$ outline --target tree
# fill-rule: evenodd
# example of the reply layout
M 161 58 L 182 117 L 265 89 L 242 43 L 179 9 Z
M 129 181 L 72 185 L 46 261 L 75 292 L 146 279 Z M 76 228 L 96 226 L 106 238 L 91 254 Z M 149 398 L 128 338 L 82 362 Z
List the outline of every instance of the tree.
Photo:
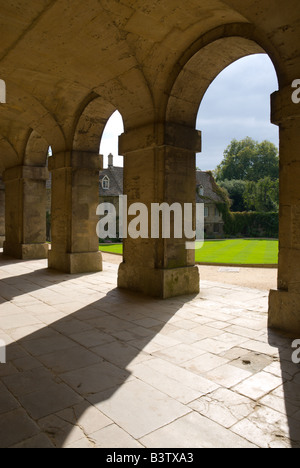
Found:
M 279 156 L 277 147 L 273 143 L 266 141 L 259 143 L 248 136 L 245 140 L 237 141 L 236 139 L 232 140 L 230 144 L 224 152 L 224 159 L 215 171 L 215 177 L 218 182 L 228 180 L 235 180 L 252 181 L 257 182 L 261 179 L 268 177 L 272 180 L 278 179 L 279 175 Z
M 245 211 L 256 211 L 256 203 L 257 185 L 254 181 L 250 181 L 245 184 L 245 191 L 243 195 L 244 203 L 245 207 Z
M 244 201 L 244 193 L 246 189 L 247 182 L 242 180 L 226 180 L 219 183 L 220 187 L 226 190 L 230 199 L 231 203 L 231 210 L 234 212 L 241 212 L 246 211 L 246 207 Z
M 246 209 L 251 211 L 264 212 L 278 212 L 279 208 L 279 181 L 278 179 L 274 181 L 269 177 L 264 177 L 266 178 L 260 180 L 256 183 L 251 181 L 246 184 L 244 195 L 244 201 Z

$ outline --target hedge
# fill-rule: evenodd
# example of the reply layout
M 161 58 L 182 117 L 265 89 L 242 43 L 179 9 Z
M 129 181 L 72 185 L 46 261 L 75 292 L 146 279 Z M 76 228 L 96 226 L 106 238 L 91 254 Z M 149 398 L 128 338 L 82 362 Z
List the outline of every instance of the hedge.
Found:
M 274 238 L 278 238 L 279 234 L 279 216 L 278 212 L 230 212 L 230 201 L 226 192 L 216 184 L 212 176 L 213 189 L 223 201 L 223 203 L 218 203 L 217 207 L 220 213 L 222 213 L 224 223 L 224 234 L 228 237 L 247 237 L 254 238 L 259 237 Z
M 224 225 L 224 232 L 226 236 L 249 237 L 254 238 L 258 237 L 277 238 L 279 234 L 279 218 L 278 213 L 274 212 L 263 213 L 253 212 L 231 212 L 226 204 L 220 204 L 218 208 L 223 215 Z

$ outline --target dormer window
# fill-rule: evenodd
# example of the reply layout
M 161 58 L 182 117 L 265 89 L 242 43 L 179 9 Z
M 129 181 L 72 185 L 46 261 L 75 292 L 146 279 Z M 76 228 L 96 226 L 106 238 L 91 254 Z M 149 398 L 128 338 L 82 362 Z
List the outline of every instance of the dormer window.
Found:
M 103 190 L 109 190 L 110 186 L 110 180 L 108 176 L 105 176 L 102 181 L 102 186 Z
M 204 196 L 204 187 L 202 185 L 198 185 L 197 189 L 198 191 L 198 195 L 200 196 Z

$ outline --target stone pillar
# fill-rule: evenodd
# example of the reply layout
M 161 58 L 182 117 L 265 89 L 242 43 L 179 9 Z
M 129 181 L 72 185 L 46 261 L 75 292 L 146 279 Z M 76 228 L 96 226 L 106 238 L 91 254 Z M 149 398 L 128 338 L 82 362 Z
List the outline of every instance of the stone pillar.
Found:
M 102 156 L 81 152 L 56 154 L 49 159 L 49 169 L 52 174 L 52 197 L 51 220 L 52 246 L 49 255 L 49 267 L 64 272 L 74 274 L 102 271 L 102 257 L 99 251 L 99 242 L 96 232 L 98 219 L 96 213 L 99 202 L 99 172 L 103 166 Z
M 46 242 L 46 180 L 48 176 L 48 172 L 46 168 L 39 167 L 20 166 L 5 170 L 3 178 L 5 185 L 5 233 L 6 239 L 4 243 L 4 254 L 19 259 L 40 259 L 47 258 L 48 254 L 48 245 Z
M 5 237 L 5 187 L 3 182 L 1 178 L 0 179 L 0 248 L 2 248 L 4 243 Z
M 124 154 L 124 193 L 128 198 L 128 206 L 137 202 L 147 205 L 149 216 L 149 239 L 136 239 L 128 238 L 124 240 L 124 258 L 119 270 L 118 283 L 119 287 L 141 292 L 156 297 L 166 298 L 199 292 L 199 272 L 195 264 L 195 251 L 186 250 L 186 238 L 176 239 L 151 239 L 151 203 L 180 203 L 183 208 L 183 203 L 191 203 L 195 206 L 196 194 L 196 174 L 195 153 L 201 150 L 201 134 L 192 129 L 174 124 L 166 125 L 157 125 L 154 131 L 152 126 L 141 128 L 122 135 L 120 139 L 120 154 Z M 133 220 L 129 217 L 128 224 Z
M 272 95 L 272 123 L 279 125 L 280 131 L 280 216 L 278 289 L 270 291 L 269 306 L 269 327 L 275 328 L 300 336 L 300 151 L 300 104 L 294 104 L 291 98 L 293 89 L 288 87 Z

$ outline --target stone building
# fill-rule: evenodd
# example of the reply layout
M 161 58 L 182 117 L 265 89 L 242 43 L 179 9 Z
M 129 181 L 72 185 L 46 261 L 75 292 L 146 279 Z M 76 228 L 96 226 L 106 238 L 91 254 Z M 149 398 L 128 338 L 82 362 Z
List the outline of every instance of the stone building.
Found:
M 222 238 L 224 234 L 224 222 L 221 214 L 218 208 L 218 204 L 224 203 L 222 199 L 214 189 L 216 184 L 211 173 L 200 171 L 196 171 L 196 185 L 195 189 L 196 197 L 196 202 L 205 204 L 204 210 L 205 234 L 207 238 Z M 109 158 L 108 168 L 101 171 L 99 179 L 99 203 L 110 203 L 114 205 L 118 214 L 119 211 L 119 197 L 124 194 L 123 185 L 124 169 L 121 167 L 115 167 L 113 163 L 113 155 L 110 153 Z
M 119 213 L 119 197 L 124 194 L 123 185 L 124 170 L 122 167 L 118 167 L 114 166 L 113 160 L 113 156 L 111 153 L 108 158 L 108 168 L 101 171 L 99 177 L 99 203 L 110 203 L 114 205 L 116 209 L 116 213 Z
M 210 172 L 196 171 L 196 199 L 197 203 L 204 203 L 204 229 L 206 238 L 220 238 L 224 237 L 224 223 L 222 215 L 218 208 L 219 204 L 225 203 L 215 189 L 216 183 L 211 173 Z
M 299 214 L 300 192 L 299 180 L 300 164 L 300 112 L 295 85 L 300 78 L 300 7 L 299 0 L 276 1 L 232 0 L 190 0 L 186 2 L 170 0 L 118 2 L 114 0 L 104 3 L 93 0 L 71 2 L 65 1 L 24 2 L 21 9 L 17 0 L 11 0 L 1 10 L 0 79 L 6 83 L 6 104 L 0 104 L 0 173 L 5 185 L 5 254 L 22 259 L 48 257 L 49 267 L 65 272 L 78 274 L 103 269 L 94 227 L 97 223 L 96 210 L 99 199 L 99 139 L 109 118 L 116 109 L 122 114 L 125 130 L 119 141 L 119 154 L 124 155 L 124 191 L 130 203 L 174 202 L 193 203 L 195 195 L 195 154 L 201 151 L 201 133 L 195 130 L 197 113 L 207 89 L 220 72 L 236 60 L 251 54 L 266 53 L 272 61 L 278 77 L 278 90 L 272 94 L 271 121 L 280 128 L 280 240 L 278 288 L 270 293 L 269 326 L 300 334 L 300 218 Z M 185 249 L 186 239 L 126 239 L 124 249 L 124 260 L 118 272 L 118 286 L 162 298 L 199 292 L 199 271 L 195 265 L 194 252 Z M 48 256 L 45 218 L 47 169 L 46 160 L 49 145 L 54 152 L 48 166 L 52 176 L 52 249 Z

